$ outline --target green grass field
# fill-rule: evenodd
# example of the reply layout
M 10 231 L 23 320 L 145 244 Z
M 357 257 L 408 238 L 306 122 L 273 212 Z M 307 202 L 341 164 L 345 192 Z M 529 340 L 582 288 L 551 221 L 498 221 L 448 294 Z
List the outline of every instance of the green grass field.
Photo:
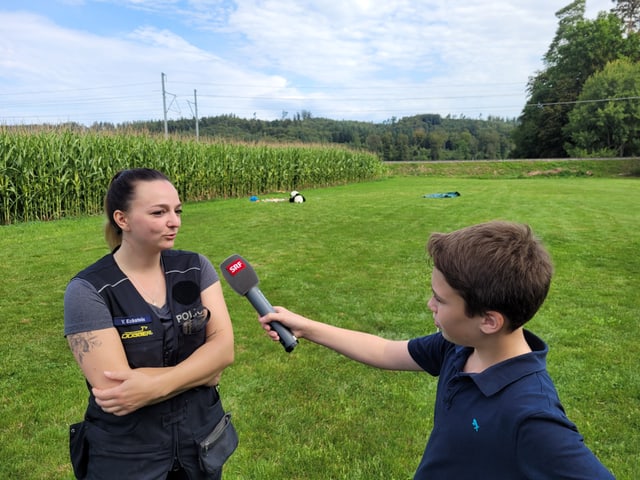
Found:
M 398 339 L 434 332 L 431 316 L 426 311 L 429 271 L 424 247 L 429 234 L 492 219 L 505 219 L 529 223 L 550 249 L 557 269 L 548 300 L 528 326 L 550 344 L 549 367 L 569 417 L 576 422 L 590 447 L 620 480 L 640 478 L 640 374 L 638 368 L 640 277 L 640 200 L 638 179 L 581 177 L 505 179 L 401 176 L 380 181 L 305 191 L 306 204 L 250 203 L 248 198 L 187 204 L 177 247 L 205 253 L 216 266 L 231 253 L 239 253 L 252 263 L 261 279 L 261 289 L 273 303 L 326 322 Z M 226 480 L 281 479 L 411 479 L 431 429 L 436 380 L 422 373 L 380 371 L 357 364 L 304 340 L 291 355 L 265 337 L 248 302 L 223 285 L 236 332 L 236 363 L 223 374 L 221 389 L 226 408 L 232 410 L 241 445 L 225 467 Z M 0 250 L 3 254 L 0 288 L 0 479 L 72 479 L 67 452 L 67 424 L 81 420 L 88 392 L 62 335 L 62 296 L 69 277 L 105 253 L 101 216 L 40 223 L 0 226 Z M 456 199 L 426 199 L 422 195 L 455 190 L 462 194 Z

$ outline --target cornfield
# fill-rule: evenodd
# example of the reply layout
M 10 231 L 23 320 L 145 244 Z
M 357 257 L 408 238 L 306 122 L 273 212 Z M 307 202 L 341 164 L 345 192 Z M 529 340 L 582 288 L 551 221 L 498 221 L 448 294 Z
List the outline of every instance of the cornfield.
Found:
M 104 195 L 111 177 L 121 169 L 140 167 L 156 168 L 166 174 L 175 184 L 183 201 L 238 197 L 356 182 L 373 179 L 383 175 L 385 168 L 375 155 L 332 147 L 246 145 L 226 143 L 201 143 L 193 141 L 165 139 L 136 135 L 121 135 L 67 131 L 50 131 L 28 132 L 5 129 L 0 132 L 0 224 L 41 220 L 51 220 L 65 217 L 101 213 Z

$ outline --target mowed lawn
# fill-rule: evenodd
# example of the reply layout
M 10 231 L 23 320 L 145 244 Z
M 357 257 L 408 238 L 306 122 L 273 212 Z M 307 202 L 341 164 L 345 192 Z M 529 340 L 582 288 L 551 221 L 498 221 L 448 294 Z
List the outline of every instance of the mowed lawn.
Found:
M 640 194 L 638 178 L 570 178 L 486 179 L 403 176 L 374 182 L 305 191 L 306 204 L 257 202 L 241 199 L 186 204 L 177 247 L 205 253 L 216 266 L 230 254 L 239 253 L 252 263 L 261 279 L 260 288 L 274 305 L 282 305 L 312 318 L 400 340 L 434 332 L 431 315 L 426 312 L 430 272 L 424 245 L 431 231 L 448 231 L 494 218 L 529 223 L 551 251 L 557 270 L 547 302 L 528 326 L 550 344 L 549 367 L 569 417 L 579 426 L 587 444 L 619 479 L 640 479 L 640 332 L 638 314 L 640 299 Z M 380 371 L 357 364 L 304 340 L 289 354 L 265 337 L 248 302 L 223 285 L 236 333 L 236 363 L 223 374 L 221 389 L 226 408 L 232 410 L 241 445 L 225 467 L 225 480 L 281 479 L 411 479 L 431 429 L 436 380 L 425 373 Z M 67 452 L 67 425 L 82 418 L 87 395 L 86 386 L 62 336 L 64 287 L 72 275 L 107 252 L 102 235 L 102 216 L 0 227 L 0 250 L 3 255 L 0 296 L 0 479 L 72 479 Z M 423 198 L 424 194 L 458 191 L 461 197 L 445 199 Z M 260 198 L 288 198 L 287 191 Z

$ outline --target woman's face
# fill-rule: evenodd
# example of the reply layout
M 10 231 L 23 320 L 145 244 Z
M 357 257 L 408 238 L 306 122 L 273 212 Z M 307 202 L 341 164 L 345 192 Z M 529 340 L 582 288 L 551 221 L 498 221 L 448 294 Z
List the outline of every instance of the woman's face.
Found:
M 140 248 L 160 251 L 172 248 L 181 223 L 182 206 L 176 188 L 167 180 L 154 180 L 152 181 L 138 181 L 135 186 L 135 194 L 127 212 L 116 211 L 115 215 L 119 216 L 123 232 L 123 242 L 129 242 Z

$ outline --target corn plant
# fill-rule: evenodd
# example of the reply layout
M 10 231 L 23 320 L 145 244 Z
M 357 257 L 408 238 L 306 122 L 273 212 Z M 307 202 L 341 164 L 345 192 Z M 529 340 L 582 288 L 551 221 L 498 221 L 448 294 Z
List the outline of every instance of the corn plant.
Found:
M 174 182 L 183 200 L 188 201 L 248 196 L 280 191 L 326 186 L 374 179 L 384 174 L 385 168 L 374 154 L 323 146 L 278 146 L 196 142 L 127 134 L 123 135 L 50 130 L 22 131 L 5 128 L 0 131 L 0 224 L 38 220 L 47 220 L 98 213 L 102 210 L 103 196 L 113 175 L 121 169 L 146 166 L 162 171 Z

